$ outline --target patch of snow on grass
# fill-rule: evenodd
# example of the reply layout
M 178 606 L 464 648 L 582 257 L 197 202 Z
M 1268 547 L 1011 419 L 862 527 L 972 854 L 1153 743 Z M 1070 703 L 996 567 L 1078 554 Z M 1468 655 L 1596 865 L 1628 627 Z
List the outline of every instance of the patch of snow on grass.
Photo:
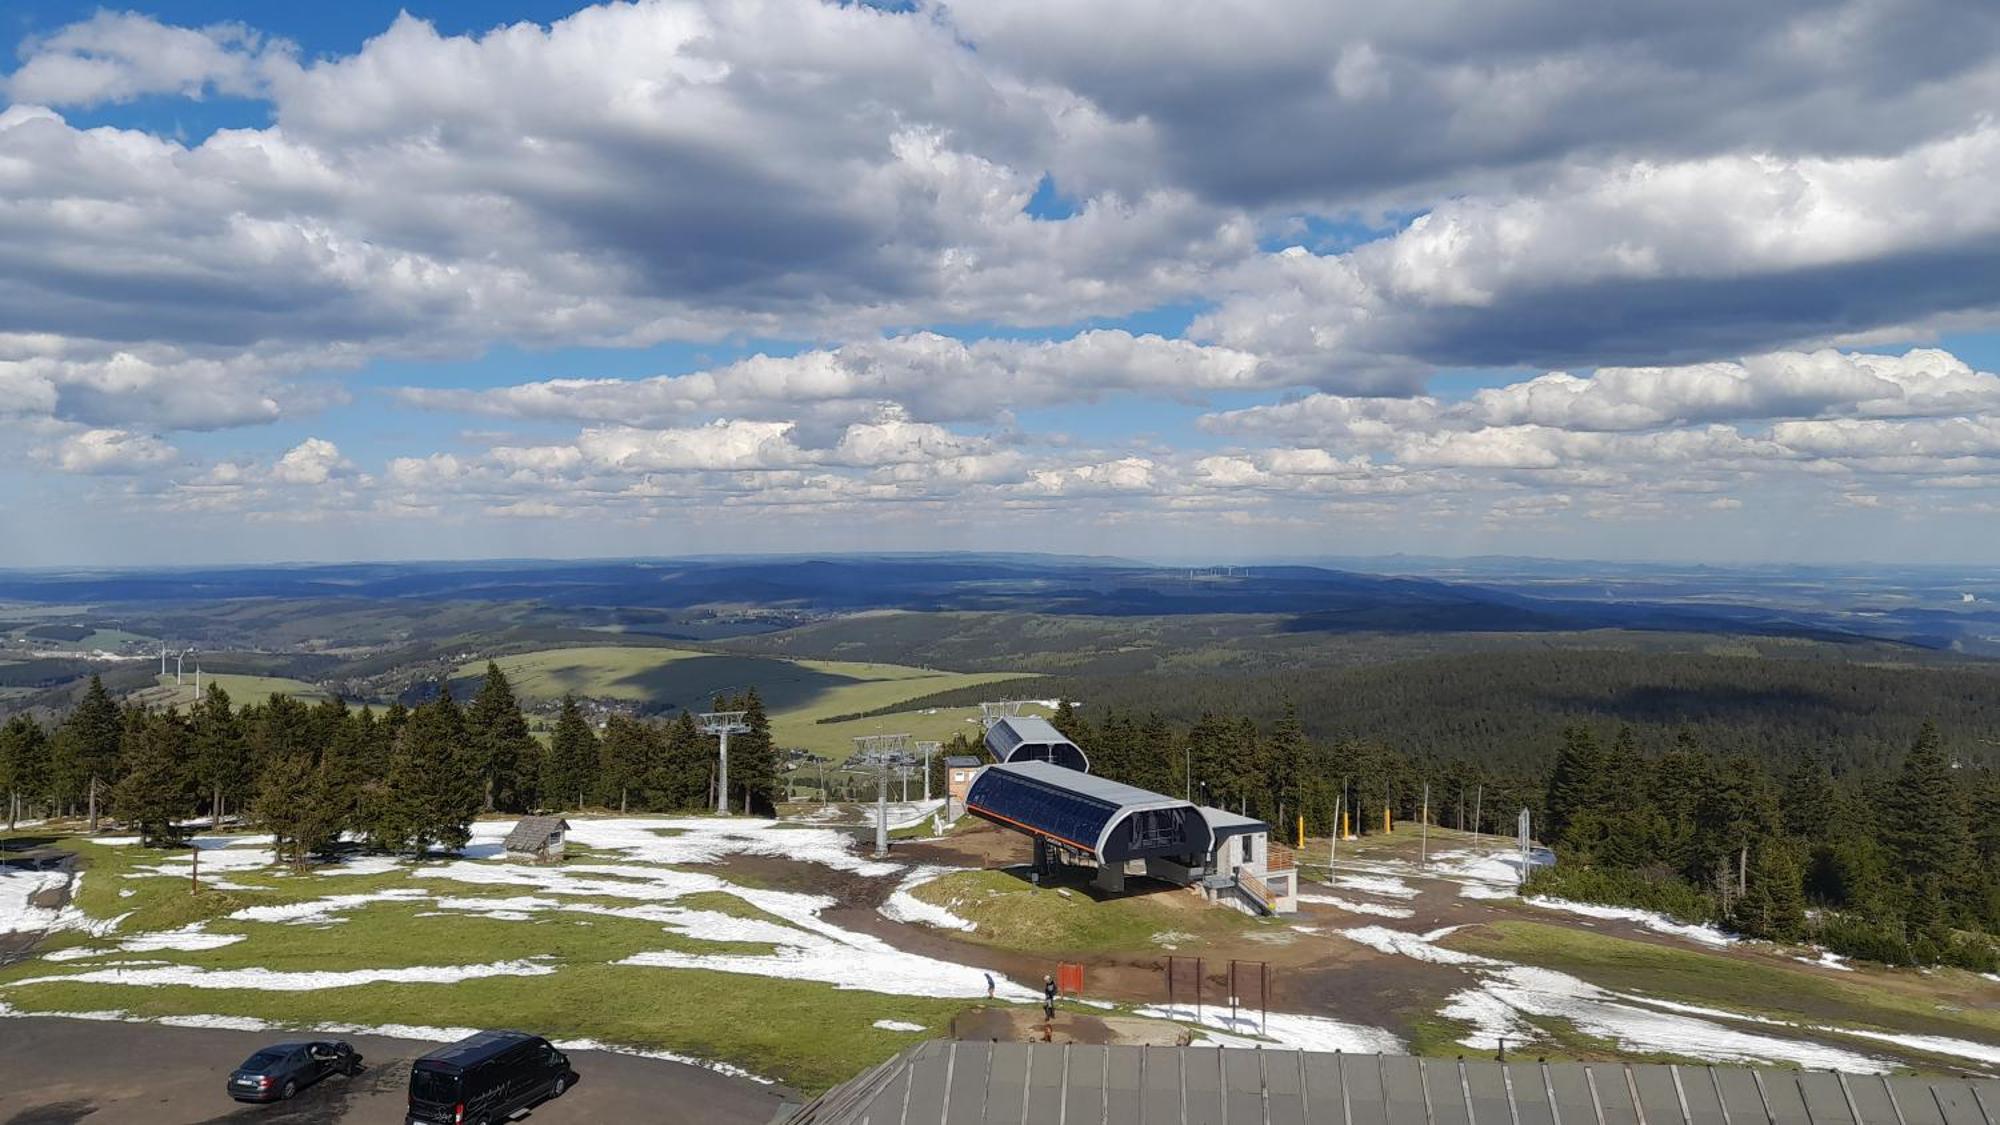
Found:
M 344 921 L 337 914 L 376 902 L 421 900 L 428 897 L 423 890 L 410 888 L 393 888 L 387 890 L 358 894 L 336 895 L 297 903 L 243 908 L 226 915 L 230 920 L 300 925 L 313 924 L 327 924 Z
M 1504 852 L 1483 852 L 1470 849 L 1462 849 L 1436 853 L 1431 856 L 1426 870 L 1441 876 L 1474 880 L 1483 883 L 1512 887 L 1521 883 L 1524 861 L 1518 852 L 1511 850 Z
M 450 983 L 484 977 L 549 975 L 555 968 L 532 960 L 470 965 L 422 966 L 336 971 L 283 972 L 260 968 L 205 970 L 192 966 L 172 965 L 148 968 L 101 968 L 74 974 L 29 978 L 12 983 L 17 987 L 45 983 L 75 982 L 146 986 L 174 985 L 206 989 L 247 989 L 263 991 L 300 992 L 378 983 Z
M 897 995 L 951 999 L 984 997 L 987 973 L 982 969 L 903 952 L 866 935 L 851 934 L 852 943 L 809 939 L 805 943 L 779 947 L 773 955 L 708 954 L 666 950 L 640 952 L 615 963 L 651 967 L 699 969 L 786 979 L 820 981 L 844 990 L 862 990 Z M 996 975 L 996 997 L 1014 1001 L 1039 1000 L 1039 993 Z
M 201 922 L 172 930 L 136 935 L 119 943 L 119 949 L 130 952 L 154 952 L 164 950 L 198 951 L 219 948 L 245 940 L 246 935 L 208 933 Z
M 866 859 L 854 853 L 854 836 L 831 829 L 782 826 L 777 821 L 747 818 L 613 818 L 595 819 L 579 818 L 573 821 L 569 839 L 589 848 L 622 852 L 632 859 L 659 864 L 714 864 L 733 854 L 751 854 L 810 862 L 867 876 L 898 875 L 903 865 Z M 662 835 L 658 830 L 666 829 L 676 834 Z
M 1426 934 L 1416 934 L 1380 926 L 1369 926 L 1337 931 L 1340 935 L 1381 952 L 1439 964 L 1498 966 L 1504 963 L 1483 956 L 1447 949 L 1434 944 L 1437 939 L 1450 932 L 1449 928 Z
M 1256 1037 L 1287 1048 L 1331 1052 L 1405 1054 L 1408 1048 L 1396 1035 L 1383 1029 L 1317 1016 L 1272 1012 L 1261 1020 L 1258 1014 L 1241 1009 L 1233 1019 L 1227 1007 L 1204 1006 L 1198 1014 L 1191 1008 L 1177 1005 L 1171 1008 L 1157 1006 L 1137 1009 L 1139 1016 L 1189 1023 L 1230 1036 Z
M 1400 919 L 1412 917 L 1415 912 L 1410 909 L 1373 903 L 1359 902 L 1335 896 L 1325 895 L 1299 894 L 1297 898 L 1299 902 L 1332 906 L 1348 912 Z
M 1466 883 L 1460 886 L 1460 897 L 1478 900 L 1495 900 L 1512 899 L 1518 896 L 1514 889 L 1477 883 Z
M 882 914 L 892 920 L 908 924 L 918 924 L 963 932 L 976 931 L 976 923 L 957 916 L 947 908 L 921 900 L 911 893 L 915 888 L 960 869 L 938 866 L 919 866 L 913 868 L 879 909 Z
M 1680 937 L 1714 947 L 1724 947 L 1738 943 L 1740 939 L 1708 924 L 1695 925 L 1677 922 L 1658 913 L 1634 908 L 1609 906 L 1541 896 L 1533 896 L 1524 900 L 1527 904 L 1548 910 L 1566 912 L 1599 919 L 1629 921 L 1659 933 Z
M 1496 1050 L 1502 1038 L 1517 1044 L 1522 1044 L 1535 1036 L 1534 1030 L 1519 1019 L 1514 1008 L 1499 998 L 1479 989 L 1467 989 L 1452 995 L 1438 1013 L 1442 1017 L 1470 1024 L 1472 1029 L 1457 1041 L 1466 1046 L 1483 1050 Z
M 1565 1019 L 1585 1034 L 1614 1041 L 1627 1051 L 1681 1055 L 1713 1062 L 1754 1063 L 1777 1061 L 1815 1069 L 1833 1069 L 1856 1073 L 1885 1073 L 1894 1068 L 1884 1061 L 1827 1044 L 1745 1032 L 1703 1019 L 1650 1009 L 1564 973 L 1539 968 L 1512 966 L 1495 975 L 1485 986 L 1489 995 L 1526 1016 Z
M 69 883 L 70 876 L 61 870 L 39 871 L 13 867 L 0 867 L 0 933 L 38 932 L 71 927 L 63 924 L 63 910 L 34 906 L 31 900 L 37 896 L 57 893 Z
M 1974 1060 L 1991 1065 L 2000 1065 L 2000 1045 L 1939 1036 L 1888 1033 L 1853 1029 L 1841 1029 L 1827 1028 L 1846 1034 L 1889 1043 L 1928 1053 L 1946 1055 Z
M 1419 892 L 1400 879 L 1392 877 L 1357 875 L 1336 875 L 1333 883 L 1336 887 L 1354 892 L 1401 899 L 1413 898 Z
M 889 1019 L 881 1019 L 873 1022 L 872 1026 L 879 1029 L 903 1032 L 921 1032 L 927 1030 L 924 1025 Z

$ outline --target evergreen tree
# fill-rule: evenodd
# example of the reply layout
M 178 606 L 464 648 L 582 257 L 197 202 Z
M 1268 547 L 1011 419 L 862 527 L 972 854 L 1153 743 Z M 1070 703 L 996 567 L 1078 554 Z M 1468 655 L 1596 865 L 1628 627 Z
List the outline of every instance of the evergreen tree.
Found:
M 111 808 L 121 821 L 136 826 L 142 846 L 160 848 L 181 846 L 186 834 L 175 822 L 189 814 L 195 801 L 192 775 L 188 769 L 188 729 L 178 714 L 171 710 L 166 713 L 140 717 L 128 733 L 123 750 L 124 772 L 111 791 Z
M 1766 837 L 1755 849 L 1746 892 L 1737 904 L 1732 919 L 1737 928 L 1749 936 L 1787 942 L 1799 940 L 1805 932 L 1806 918 L 1802 889 L 1802 867 L 1793 844 L 1774 837 Z
M 33 802 L 46 798 L 50 787 L 49 741 L 41 726 L 28 715 L 15 715 L 0 730 L 0 791 L 7 795 L 7 829 L 12 831 L 24 812 Z
M 191 708 L 190 723 L 194 778 L 210 795 L 210 808 L 215 827 L 219 828 L 228 801 L 243 799 L 252 784 L 248 741 L 238 717 L 232 710 L 230 696 L 219 683 L 211 681 L 206 687 L 203 698 Z
M 1978 880 L 1972 866 L 1974 855 L 1967 803 L 1955 782 L 1934 725 L 1926 721 L 1907 755 L 1884 810 L 1884 839 L 1905 874 L 1907 893 L 1919 898 L 1940 892 L 1954 900 L 1963 899 Z
M 80 796 L 87 800 L 89 832 L 98 830 L 100 792 L 116 775 L 123 730 L 121 713 L 105 689 L 99 676 L 92 674 L 83 698 L 72 710 L 61 726 L 54 750 L 54 765 L 62 791 L 73 797 Z
M 1589 728 L 1574 726 L 1563 731 L 1563 740 L 1549 777 L 1542 833 L 1545 838 L 1560 841 L 1565 839 L 1574 820 L 1584 814 L 1602 814 L 1610 803 L 1613 781 L 1610 775 L 1610 757 L 1602 750 Z
M 470 826 L 483 804 L 484 788 L 477 759 L 465 747 L 464 717 L 445 685 L 438 698 L 411 711 L 397 742 L 387 787 L 392 801 L 383 824 L 398 846 L 422 859 L 433 843 L 455 853 L 470 839 Z
M 1082 732 L 1080 721 L 1073 703 L 1067 696 L 1059 699 L 1050 721 L 1059 731 L 1081 747 L 1082 743 L 1079 736 Z
M 534 786 L 525 783 L 528 766 L 533 765 L 535 744 L 524 715 L 506 677 L 496 662 L 489 661 L 482 686 L 466 713 L 467 745 L 477 764 L 483 784 L 483 803 L 486 810 L 524 811 Z
M 1797 754 L 1785 779 L 1782 799 L 1784 830 L 1793 837 L 1814 842 L 1827 840 L 1838 818 L 1838 793 L 1831 772 L 1823 755 L 1814 750 Z
M 655 764 L 657 735 L 651 724 L 614 713 L 608 720 L 601 744 L 600 775 L 606 796 L 623 813 L 628 811 L 632 789 L 643 790 Z
M 596 788 L 598 759 L 597 740 L 583 716 L 573 695 L 565 694 L 545 764 L 542 788 L 547 800 L 560 807 L 582 810 L 588 794 Z
M 707 740 L 700 732 L 691 713 L 682 711 L 667 728 L 661 740 L 660 752 L 654 760 L 644 783 L 651 807 L 657 810 L 703 809 L 707 804 L 710 754 L 707 747 Z
M 778 762 L 769 719 L 757 689 L 752 685 L 743 696 L 727 701 L 717 700 L 719 710 L 742 710 L 747 731 L 732 736 L 730 743 L 730 783 L 745 815 L 760 812 L 775 814 Z
M 274 852 L 278 859 L 301 869 L 317 846 L 316 836 L 320 823 L 314 806 L 319 758 L 314 710 L 287 695 L 276 693 L 259 706 L 245 709 L 240 715 L 256 776 L 250 807 L 252 819 L 274 836 Z

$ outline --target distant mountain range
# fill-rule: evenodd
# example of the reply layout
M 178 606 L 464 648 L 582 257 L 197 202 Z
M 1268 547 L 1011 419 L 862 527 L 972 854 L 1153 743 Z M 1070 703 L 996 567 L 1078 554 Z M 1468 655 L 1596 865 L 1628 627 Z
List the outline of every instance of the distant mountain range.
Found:
M 716 606 L 838 613 L 872 610 L 989 611 L 1117 616 L 1216 614 L 1279 615 L 1291 630 L 1341 632 L 1541 632 L 1606 628 L 1882 640 L 1979 652 L 2000 637 L 1993 601 L 1964 601 L 1950 582 L 1891 605 L 1875 605 L 1886 593 L 1791 570 L 1778 574 L 1710 570 L 1691 583 L 1688 567 L 1617 565 L 1592 574 L 1579 567 L 1557 574 L 1517 560 L 1478 560 L 1485 582 L 1387 576 L 1306 564 L 1193 571 L 1119 559 L 1018 554 L 898 554 L 667 559 L 344 564 L 133 570 L 0 571 L 0 600 L 69 605 L 140 605 L 244 599 L 327 599 L 531 602 L 554 608 L 635 608 L 677 610 Z

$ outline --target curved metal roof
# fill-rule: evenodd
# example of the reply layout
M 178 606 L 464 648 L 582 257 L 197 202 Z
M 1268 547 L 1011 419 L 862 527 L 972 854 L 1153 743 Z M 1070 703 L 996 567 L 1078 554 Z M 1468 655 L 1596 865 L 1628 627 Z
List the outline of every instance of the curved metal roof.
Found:
M 1139 1122 L 1156 1125 L 1226 1122 L 1230 1125 L 1387 1125 L 1407 1122 L 1464 1125 L 1603 1125 L 1776 1122 L 1802 1125 L 2000 1125 L 2000 1081 L 1981 1078 L 1929 1078 L 1724 1066 L 1599 1063 L 1499 1062 L 1265 1049 L 1072 1045 L 930 1041 L 916 1046 L 832 1090 L 789 1117 L 789 1125 L 979 1125 L 989 1122 Z
M 1106 843 L 1119 824 L 1134 813 L 1160 809 L 1185 809 L 1193 822 L 1200 824 L 1208 839 L 1192 850 L 1207 852 L 1213 845 L 1213 836 L 1194 805 L 1186 801 L 1036 759 L 988 766 L 974 781 L 965 800 L 969 811 L 1104 857 Z
M 1017 760 L 1045 760 L 1084 773 L 1089 773 L 1088 757 L 1075 743 L 1064 735 L 1046 719 L 1030 716 L 1018 716 L 997 720 L 985 733 L 985 743 L 997 761 L 1004 763 Z

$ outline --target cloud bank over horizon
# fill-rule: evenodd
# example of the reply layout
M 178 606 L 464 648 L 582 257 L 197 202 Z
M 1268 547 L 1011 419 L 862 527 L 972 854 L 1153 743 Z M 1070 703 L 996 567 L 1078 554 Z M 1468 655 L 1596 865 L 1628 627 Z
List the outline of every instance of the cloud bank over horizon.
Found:
M 0 564 L 1024 545 L 1175 557 L 1425 552 L 1823 561 L 1993 558 L 2000 535 L 2000 9 L 1957 0 L 1799 0 L 1626 12 L 1565 0 L 1452 1 L 1448 15 L 1285 0 L 1206 5 L 973 0 L 882 8 L 804 0 L 644 0 L 587 7 L 548 23 L 485 12 L 469 31 L 407 12 L 359 37 L 305 23 L 100 9 L 25 32 L 0 83 L 0 519 L 36 533 L 9 537 Z

